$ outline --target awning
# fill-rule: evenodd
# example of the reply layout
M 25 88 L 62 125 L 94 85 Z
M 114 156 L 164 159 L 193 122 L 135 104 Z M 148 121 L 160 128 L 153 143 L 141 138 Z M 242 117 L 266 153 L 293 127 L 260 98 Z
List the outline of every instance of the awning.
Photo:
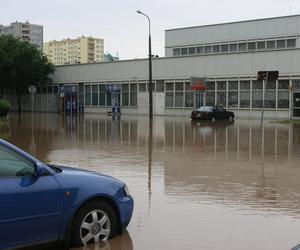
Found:
M 201 90 L 204 91 L 202 90 L 207 90 L 208 88 L 206 85 L 202 84 L 194 84 L 190 86 L 191 90 L 199 90 L 197 91 Z

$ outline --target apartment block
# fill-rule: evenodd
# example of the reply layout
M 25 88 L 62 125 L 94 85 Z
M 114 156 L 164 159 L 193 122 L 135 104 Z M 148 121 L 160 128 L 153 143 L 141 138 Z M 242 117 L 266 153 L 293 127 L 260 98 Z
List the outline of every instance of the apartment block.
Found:
M 83 36 L 78 38 L 74 39 L 67 38 L 60 41 L 55 40 L 44 43 L 44 48 L 43 52 L 53 64 L 58 65 L 73 64 L 102 62 L 104 57 L 104 52 L 103 54 L 104 46 L 104 40 L 100 38 L 85 37 Z
M 24 23 L 16 21 L 7 26 L 0 25 L 0 35 L 11 35 L 15 37 L 21 39 L 19 40 L 30 42 L 30 43 L 36 45 L 42 52 L 43 48 L 43 25 L 31 24 L 28 21 Z

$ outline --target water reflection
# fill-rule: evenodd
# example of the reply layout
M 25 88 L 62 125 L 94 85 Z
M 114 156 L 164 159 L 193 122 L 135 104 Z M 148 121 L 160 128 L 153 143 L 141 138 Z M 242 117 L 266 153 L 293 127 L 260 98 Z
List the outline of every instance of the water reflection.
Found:
M 125 181 L 128 185 L 135 199 L 135 207 L 134 216 L 128 229 L 131 234 L 133 243 L 124 243 L 122 247 L 133 246 L 138 249 L 288 249 L 300 242 L 297 232 L 300 230 L 300 153 L 300 127 L 296 125 L 281 125 L 265 121 L 262 127 L 259 120 L 238 120 L 233 123 L 222 121 L 214 123 L 208 122 L 191 122 L 188 118 L 178 117 L 155 117 L 151 124 L 147 117 L 121 116 L 118 120 L 108 116 L 94 114 L 70 117 L 53 114 L 24 114 L 19 121 L 13 114 L 3 130 L 0 125 L 0 135 L 45 161 L 77 166 L 110 174 Z M 109 249 L 121 249 L 113 247 L 110 241 Z M 203 236 L 199 243 L 199 233 Z M 245 247 L 245 242 L 252 243 Z M 157 237 L 158 229 L 161 233 Z M 227 224 L 234 225 L 228 228 Z

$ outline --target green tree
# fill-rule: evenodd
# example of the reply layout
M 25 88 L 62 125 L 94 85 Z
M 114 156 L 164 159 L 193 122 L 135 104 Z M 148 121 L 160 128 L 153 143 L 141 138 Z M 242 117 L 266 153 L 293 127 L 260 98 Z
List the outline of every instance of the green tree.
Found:
M 21 100 L 23 95 L 28 92 L 28 88 L 30 85 L 43 86 L 51 82 L 51 76 L 54 72 L 54 68 L 53 64 L 49 62 L 46 56 L 33 45 L 27 42 L 21 41 L 11 36 L 0 36 L 0 82 L 1 94 L 3 89 L 6 88 L 13 90 L 16 95 L 18 107 L 18 112 L 21 112 Z

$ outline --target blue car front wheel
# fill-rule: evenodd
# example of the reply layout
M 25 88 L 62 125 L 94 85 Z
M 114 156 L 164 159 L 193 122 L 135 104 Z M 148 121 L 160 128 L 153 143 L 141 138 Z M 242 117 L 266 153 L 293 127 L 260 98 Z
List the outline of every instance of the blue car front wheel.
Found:
M 81 208 L 74 219 L 71 234 L 71 242 L 73 246 L 77 246 L 86 245 L 90 243 L 98 243 L 101 241 L 105 241 L 112 237 L 116 234 L 117 230 L 117 218 L 113 209 L 109 204 L 103 201 L 93 201 Z

